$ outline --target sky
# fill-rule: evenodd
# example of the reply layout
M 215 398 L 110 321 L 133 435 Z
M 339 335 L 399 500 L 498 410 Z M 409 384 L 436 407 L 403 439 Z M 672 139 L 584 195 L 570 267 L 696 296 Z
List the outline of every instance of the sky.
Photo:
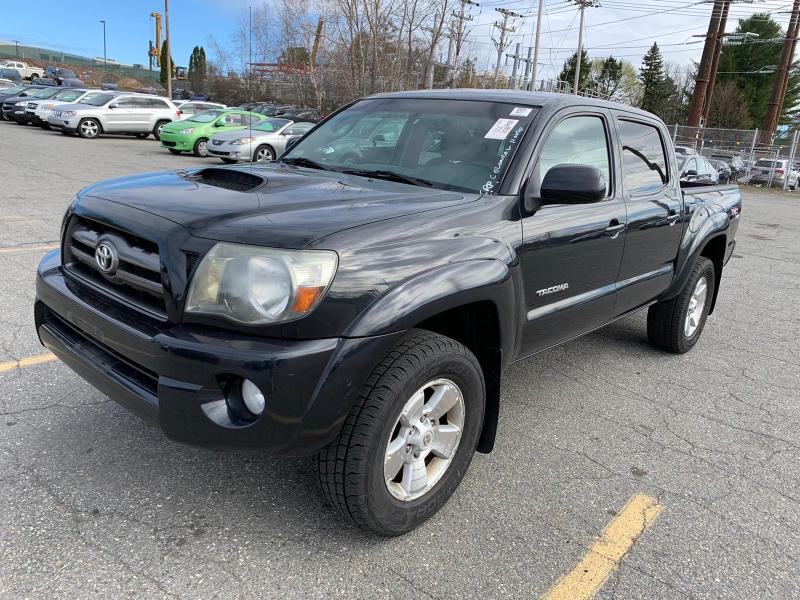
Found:
M 24 3 L 14 2 L 3 10 L 3 18 L 0 22 L 0 38 L 88 56 L 103 56 L 102 18 L 106 20 L 108 57 L 123 63 L 147 63 L 148 40 L 154 38 L 150 11 L 163 12 L 163 0 L 82 0 L 65 4 L 63 0 L 37 0 L 35 13 L 44 17 L 34 19 Z M 644 54 L 654 41 L 659 42 L 666 61 L 685 66 L 699 59 L 702 51 L 702 37 L 707 29 L 711 7 L 710 2 L 694 0 L 601 0 L 600 7 L 586 9 L 584 44 L 591 57 L 613 55 L 631 62 L 638 67 Z M 210 34 L 222 43 L 229 39 L 239 19 L 245 15 L 250 5 L 273 4 L 270 0 L 170 0 L 170 23 L 174 61 L 186 67 L 193 45 L 205 45 L 208 51 Z M 511 43 L 506 52 L 513 52 L 517 41 L 526 49 L 532 42 L 538 0 L 486 0 L 468 11 L 473 16 L 466 55 L 477 59 L 479 69 L 493 69 L 496 59 L 492 24 L 501 17 L 495 8 L 504 7 L 525 15 L 510 22 L 517 30 L 508 36 Z M 545 16 L 542 26 L 539 80 L 556 76 L 564 62 L 577 48 L 578 10 L 570 0 L 545 0 Z M 792 3 L 785 0 L 742 0 L 732 5 L 727 31 L 733 31 L 739 19 L 758 11 L 767 11 L 786 28 Z M 446 49 L 443 43 L 442 58 Z

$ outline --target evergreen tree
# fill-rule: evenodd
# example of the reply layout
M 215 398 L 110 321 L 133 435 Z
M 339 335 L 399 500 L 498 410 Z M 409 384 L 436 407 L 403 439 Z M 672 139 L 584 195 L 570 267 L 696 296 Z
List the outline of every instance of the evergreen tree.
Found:
M 562 70 L 558 78 L 560 81 L 568 83 L 571 89 L 575 82 L 575 77 L 577 62 L 577 51 L 564 64 Z M 578 83 L 578 91 L 583 90 L 587 88 L 590 80 L 591 67 L 588 54 L 585 50 L 582 50 L 581 59 L 581 64 L 580 79 Z
M 194 92 L 199 93 L 204 90 L 207 71 L 205 52 L 203 46 L 195 46 L 192 51 L 189 61 L 188 72 L 188 77 L 191 83 L 192 88 Z
M 598 93 L 601 97 L 609 99 L 614 96 L 622 83 L 623 73 L 623 62 L 611 56 L 605 59 L 598 59 L 593 65 L 590 85 L 592 89 Z
M 643 110 L 659 114 L 664 106 L 664 99 L 667 86 L 667 78 L 664 70 L 663 55 L 655 42 L 643 59 L 639 74 L 639 78 L 643 87 L 643 93 L 640 105 Z
M 161 52 L 160 79 L 161 84 L 166 87 L 167 81 L 167 51 L 166 40 L 162 44 Z M 174 62 L 170 61 L 170 63 L 174 71 Z

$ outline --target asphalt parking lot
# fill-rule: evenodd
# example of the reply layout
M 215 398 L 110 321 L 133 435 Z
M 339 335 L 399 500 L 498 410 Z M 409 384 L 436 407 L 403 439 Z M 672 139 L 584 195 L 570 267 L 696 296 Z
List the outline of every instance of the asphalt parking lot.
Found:
M 665 355 L 647 346 L 644 314 L 633 316 L 511 368 L 503 388 L 498 446 L 492 455 L 478 455 L 456 495 L 435 518 L 414 533 L 391 540 L 375 539 L 341 522 L 315 491 L 309 461 L 214 453 L 176 445 L 89 386 L 60 363 L 43 359 L 33 326 L 34 270 L 39 259 L 57 240 L 61 215 L 77 190 L 101 178 L 217 161 L 171 156 L 152 139 L 104 138 L 89 141 L 0 121 L 0 563 L 0 598 L 437 598 L 536 598 L 597 553 L 597 537 L 633 498 L 652 498 L 660 512 L 629 516 L 628 553 L 597 594 L 596 598 L 800 598 L 800 316 L 800 195 L 747 190 L 736 252 L 724 275 L 720 299 L 697 347 L 685 356 Z

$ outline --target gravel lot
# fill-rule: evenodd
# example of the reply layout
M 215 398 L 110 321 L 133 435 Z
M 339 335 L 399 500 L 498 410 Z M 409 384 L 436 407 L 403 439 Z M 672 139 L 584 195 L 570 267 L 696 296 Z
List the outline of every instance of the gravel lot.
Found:
M 372 538 L 343 524 L 315 492 L 308 461 L 212 453 L 177 445 L 123 410 L 56 361 L 11 369 L 0 375 L 0 598 L 402 598 L 536 598 L 574 566 L 599 533 L 634 494 L 656 496 L 664 510 L 600 591 L 597 598 L 800 598 L 800 354 L 797 303 L 800 286 L 800 195 L 748 191 L 735 256 L 724 273 L 720 300 L 698 346 L 686 356 L 665 355 L 647 346 L 643 313 L 511 368 L 503 390 L 498 447 L 492 455 L 478 455 L 458 493 L 438 515 L 418 531 L 392 541 Z M 106 177 L 217 161 L 171 156 L 152 139 L 106 138 L 90 141 L 0 122 L 0 364 L 42 353 L 32 324 L 33 273 L 45 245 L 56 241 L 62 212 L 80 187 Z

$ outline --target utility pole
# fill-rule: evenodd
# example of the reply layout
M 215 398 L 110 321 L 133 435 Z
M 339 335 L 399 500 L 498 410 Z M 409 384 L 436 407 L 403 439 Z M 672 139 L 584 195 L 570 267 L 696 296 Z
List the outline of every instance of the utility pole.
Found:
M 576 65 L 573 94 L 578 94 L 580 90 L 579 89 L 580 75 L 582 58 L 583 44 L 583 36 L 585 9 L 589 7 L 597 7 L 601 4 L 596 0 L 567 0 L 579 5 L 580 17 L 579 31 L 578 46 L 576 58 Z
M 707 89 L 704 100 L 702 114 L 704 118 L 704 122 L 708 122 L 709 113 L 714 91 L 719 64 L 729 11 L 732 0 L 725 0 L 714 42 L 714 54 L 711 67 Z
M 496 8 L 495 10 L 504 16 L 502 23 L 496 21 L 494 25 L 500 32 L 500 41 L 494 40 L 493 41 L 497 49 L 497 58 L 494 75 L 494 85 L 496 88 L 503 54 L 509 44 L 506 40 L 507 33 L 516 31 L 516 28 L 508 26 L 508 20 L 511 18 L 523 18 L 524 16 L 520 14 L 504 8 Z
M 104 60 L 104 67 L 107 71 L 107 64 L 106 41 L 106 21 L 104 20 L 100 20 L 100 24 L 101 22 L 103 26 L 103 46 L 104 50 L 103 54 Z
M 544 0 L 539 0 L 538 11 L 536 23 L 535 38 L 535 46 L 533 60 L 533 64 L 528 66 L 532 68 L 531 77 L 529 85 L 529 90 L 534 91 L 536 86 L 537 71 L 540 47 L 541 33 L 541 29 L 544 7 Z
M 167 70 L 167 97 L 172 100 L 172 65 L 171 58 L 170 37 L 169 14 L 168 4 L 169 0 L 164 0 L 165 4 L 164 19 L 165 17 L 165 34 Z
M 452 80 L 455 78 L 466 33 L 465 28 L 465 22 L 474 20 L 472 16 L 466 14 L 466 6 L 481 6 L 473 0 L 459 0 L 460 4 L 458 13 L 452 12 L 456 25 L 451 32 L 451 47 L 454 51 L 454 56 L 451 63 L 450 62 L 450 56 L 447 63 L 452 65 L 452 76 L 448 78 L 448 85 L 452 86 Z
M 773 99 L 768 105 L 762 128 L 762 141 L 769 143 L 777 127 L 788 86 L 788 82 L 797 43 L 797 38 L 800 31 L 800 3 L 796 0 L 791 15 L 778 70 L 773 85 Z
M 514 54 L 506 54 L 506 59 L 511 58 L 513 59 L 511 76 L 508 83 L 508 89 L 518 89 L 517 78 L 518 68 L 520 64 L 522 58 L 521 51 L 521 44 L 517 42 Z
M 20 41 L 18 40 L 13 40 L 13 41 L 15 44 L 15 53 L 17 58 L 19 58 L 19 45 Z
M 318 23 L 310 57 L 310 67 L 313 69 L 316 64 L 317 57 L 322 35 L 324 21 L 321 17 L 318 21 Z
M 711 15 L 703 52 L 689 110 L 688 121 L 689 127 L 700 127 L 705 101 L 710 79 L 712 65 L 714 61 L 716 47 L 716 38 L 720 28 L 721 18 L 725 4 L 730 0 L 715 0 Z

